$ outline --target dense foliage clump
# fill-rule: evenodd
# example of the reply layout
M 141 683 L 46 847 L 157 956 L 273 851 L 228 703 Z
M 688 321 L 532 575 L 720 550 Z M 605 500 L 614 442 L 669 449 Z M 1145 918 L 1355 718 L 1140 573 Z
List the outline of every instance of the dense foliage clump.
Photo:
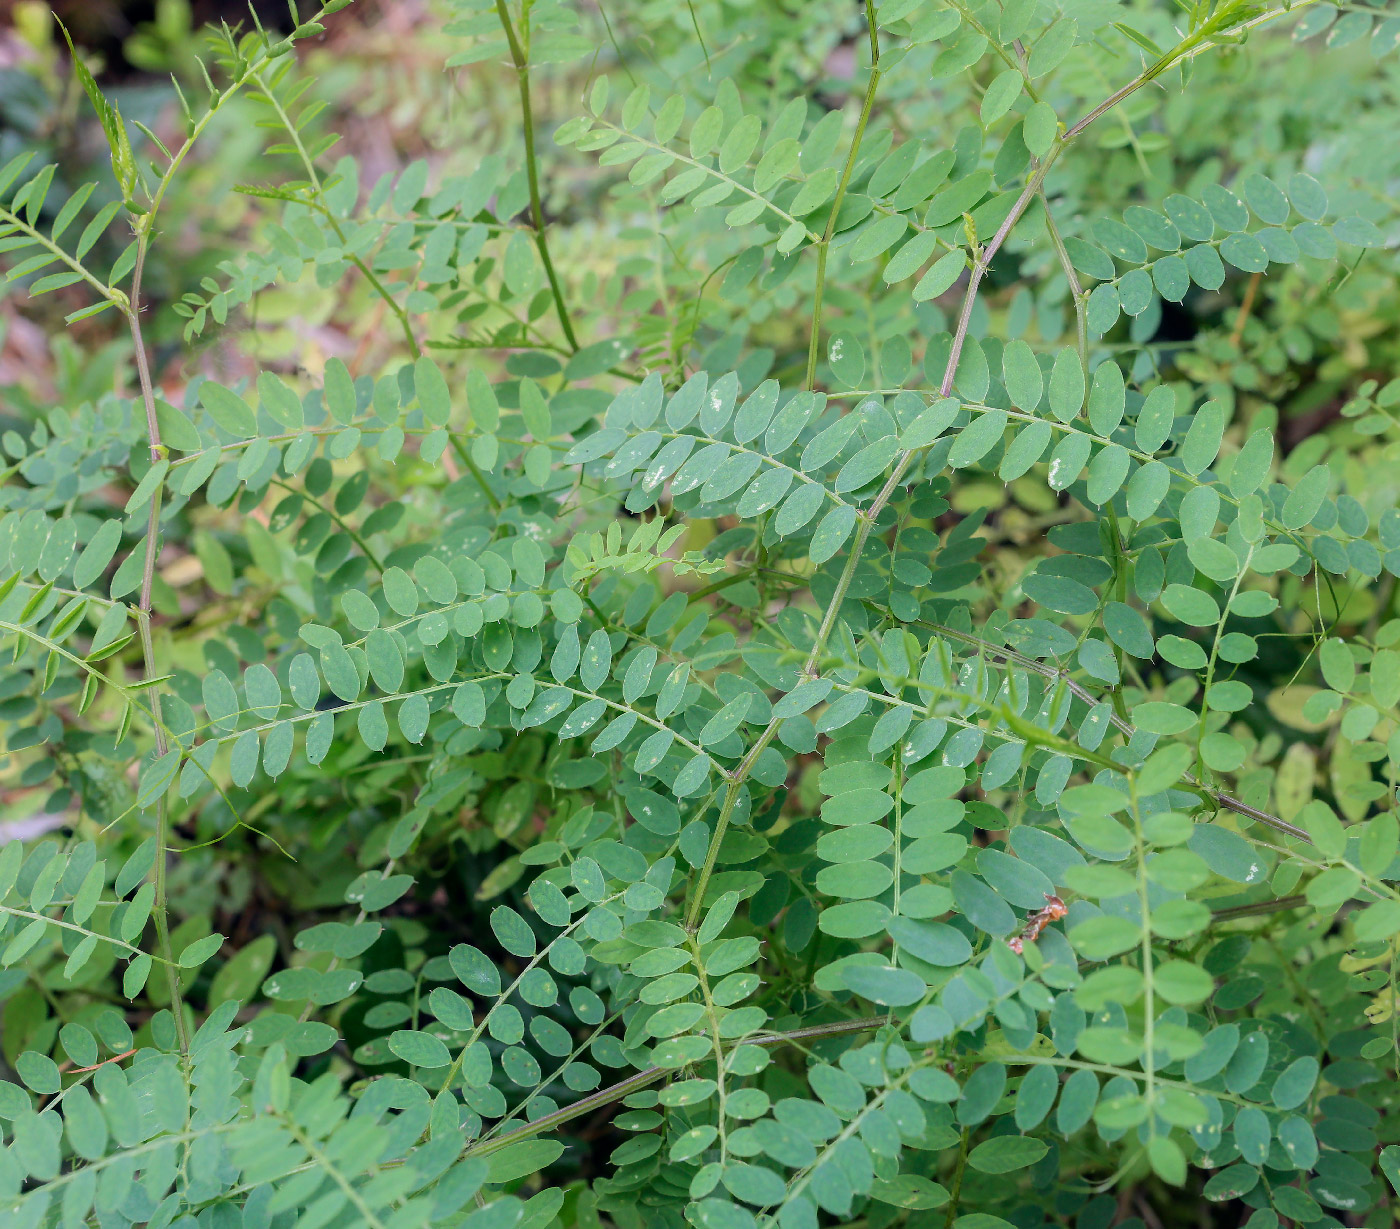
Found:
M 0 728 L 6 741 L 0 862 L 0 1221 L 9 1226 L 744 1229 L 1248 1224 L 1391 1225 L 1400 1195 L 1400 822 L 1400 465 L 1396 18 L 1378 4 L 1011 0 L 585 5 L 556 0 L 453 0 L 388 47 L 344 0 L 194 36 L 171 5 L 132 45 L 136 64 L 173 69 L 171 90 L 107 88 L 97 65 L 26 9 L 34 94 L 61 113 L 85 95 L 104 166 L 81 184 L 84 141 L 33 117 L 4 136 L 0 236 L 11 306 L 45 330 L 52 371 L 7 390 L 0 523 Z M 407 162 L 354 132 L 389 111 Z

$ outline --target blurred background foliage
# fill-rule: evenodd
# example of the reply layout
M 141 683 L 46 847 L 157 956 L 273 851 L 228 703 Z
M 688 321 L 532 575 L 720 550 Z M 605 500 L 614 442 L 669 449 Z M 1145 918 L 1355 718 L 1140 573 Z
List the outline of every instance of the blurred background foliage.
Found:
M 1400 25 L 1362 3 L 1318 6 L 1253 38 L 1247 52 L 1219 51 L 1192 61 L 1189 91 L 1142 90 L 1092 131 L 1054 173 L 1058 221 L 1068 238 L 1087 232 L 1088 220 L 1231 178 L 1242 167 L 1285 180 L 1303 170 L 1327 184 L 1334 212 L 1372 221 L 1385 241 L 1353 250 L 1325 284 L 1287 267 L 1264 276 L 1232 270 L 1217 291 L 1193 287 L 1178 304 L 1155 299 L 1094 344 L 1117 355 L 1134 379 L 1183 379 L 1232 408 L 1231 439 L 1275 427 L 1292 478 L 1325 459 L 1375 520 L 1400 501 L 1400 181 Z M 788 0 L 633 0 L 536 7 L 536 19 L 558 42 L 558 55 L 532 55 L 533 100 L 551 248 L 580 312 L 581 342 L 619 336 L 630 367 L 661 369 L 671 383 L 696 366 L 801 382 L 811 315 L 806 283 L 779 278 L 713 210 L 685 228 L 659 226 L 659 185 L 635 188 L 592 155 L 551 141 L 600 73 L 665 94 L 690 77 L 732 86 L 768 121 L 794 96 L 848 112 L 863 90 L 865 21 L 859 5 Z M 259 284 L 256 255 L 286 218 L 281 203 L 234 191 L 300 174 L 258 101 L 244 93 L 227 106 L 176 181 L 146 279 L 157 381 L 173 404 L 196 374 L 232 384 L 266 366 L 318 376 L 335 356 L 356 373 L 381 371 L 404 344 L 383 300 L 360 277 Z M 321 162 L 353 157 L 364 197 L 409 177 L 439 183 L 521 150 L 515 73 L 477 28 L 476 7 L 447 0 L 366 0 L 303 45 L 289 85 L 318 108 L 307 131 L 340 136 Z M 217 928 L 240 953 L 203 986 L 208 1000 L 252 992 L 297 923 L 337 911 L 360 868 L 381 865 L 387 823 L 410 806 L 419 786 L 411 757 L 382 762 L 354 741 L 336 747 L 331 772 L 292 767 L 276 793 L 244 800 L 245 828 L 230 830 L 214 805 L 188 823 L 168 887 L 180 945 Z M 516 888 L 527 849 L 565 783 L 544 739 L 527 736 L 469 758 L 481 784 L 437 817 L 412 855 L 417 884 L 392 919 L 399 955 L 375 952 L 392 969 L 469 934 L 480 942 L 486 910 Z M 1309 666 L 1318 626 L 1355 635 L 1396 616 L 1391 574 L 1366 589 L 1285 576 L 1292 626 L 1268 625 L 1248 679 L 1267 700 L 1239 722 L 1250 756 L 1239 785 L 1290 818 L 1315 794 L 1339 800 L 1354 766 L 1338 748 L 1338 726 L 1302 712 L 1311 688 L 1281 686 Z M 126 118 L 167 134 L 178 128 L 171 76 L 194 95 L 202 89 L 203 22 L 247 23 L 245 7 L 208 0 L 69 0 L 51 5 Z M 50 3 L 17 0 L 0 35 L 0 162 L 28 147 L 59 166 L 55 202 L 95 177 L 88 216 L 113 197 L 105 146 L 76 83 Z M 82 302 L 61 292 L 31 303 L 14 284 L 0 294 L 0 430 L 27 431 L 53 404 L 77 405 L 132 386 L 130 341 L 114 312 L 64 330 L 61 317 Z M 503 301 L 489 260 L 457 289 L 408 305 L 416 333 L 438 349 L 476 348 L 501 378 L 555 374 L 567 350 L 538 286 Z M 201 627 L 279 619 L 275 592 L 231 587 L 219 527 L 240 513 L 192 506 L 162 562 L 155 609 L 170 618 L 173 660 L 192 678 L 209 665 Z M 876 268 L 846 270 L 827 287 L 828 321 L 862 340 L 869 388 L 920 384 L 925 339 L 947 329 L 955 295 L 917 303 L 887 285 Z M 1043 236 L 1028 226 L 1009 245 L 973 318 L 972 336 L 1025 337 L 1037 351 L 1055 351 L 1075 337 L 1069 289 Z M 986 511 L 985 595 L 1010 592 L 1053 526 L 1080 516 L 1033 475 L 1004 484 L 990 472 L 958 483 L 949 516 Z M 94 831 L 130 808 L 133 781 L 96 757 L 60 786 L 19 755 L 0 768 L 0 828 L 31 837 L 75 812 L 75 787 Z M 974 75 L 936 76 L 880 98 L 887 123 L 868 149 L 893 132 L 969 161 L 982 152 L 981 97 L 1002 66 L 988 57 Z M 43 1046 L 51 986 L 4 981 L 0 974 L 4 1056 Z M 1171 4 L 1074 0 L 1082 38 L 1113 39 L 1116 20 L 1170 43 Z M 523 165 L 508 165 L 492 208 L 505 220 L 527 206 Z M 410 518 L 432 518 L 435 502 L 413 499 L 416 467 L 405 459 L 394 472 Z M 1083 95 L 1105 95 L 1116 83 L 1086 60 Z M 351 1044 L 374 1033 L 355 1024 L 373 1005 L 360 998 L 342 1027 Z M 174 588 L 203 576 L 206 601 L 181 605 Z M 267 29 L 287 29 L 285 7 L 258 2 Z M 692 524 L 687 546 L 701 549 L 724 525 Z M 223 312 L 243 327 L 204 329 Z M 195 294 L 192 317 L 170 309 Z

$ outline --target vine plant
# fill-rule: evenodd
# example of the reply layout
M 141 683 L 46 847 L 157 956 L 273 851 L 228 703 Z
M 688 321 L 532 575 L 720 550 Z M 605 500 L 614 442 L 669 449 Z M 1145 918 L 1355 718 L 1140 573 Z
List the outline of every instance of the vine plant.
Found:
M 1249 54 L 1285 33 L 1388 52 L 1400 29 L 1379 7 L 1199 0 L 1174 6 L 923 0 L 811 5 L 811 48 L 748 5 L 612 14 L 563 3 L 453 0 L 450 71 L 518 96 L 520 139 L 457 171 L 420 162 L 370 187 L 335 145 L 296 52 L 354 16 L 332 0 L 279 36 L 256 23 L 215 31 L 202 104 L 177 91 L 176 137 L 125 121 L 74 50 L 73 70 L 110 145 L 112 182 L 51 201 L 55 170 L 21 154 L 0 170 L 0 239 L 11 283 L 64 299 L 70 326 L 113 312 L 129 334 L 135 394 L 62 405 L 4 437 L 0 604 L 8 783 L 61 826 L 0 851 L 0 983 L 8 1080 L 0 1083 L 0 1203 L 7 1226 L 601 1226 L 1025 1226 L 1173 1220 L 1177 1186 L 1257 1228 L 1391 1223 L 1400 1182 L 1395 959 L 1400 926 L 1400 634 L 1395 470 L 1365 470 L 1312 444 L 1281 450 L 1274 407 L 1162 360 L 1151 339 L 1165 307 L 1238 295 L 1227 343 L 1238 348 L 1264 275 L 1338 286 L 1363 259 L 1388 260 L 1386 194 L 1313 177 L 1318 159 L 1215 163 L 1183 183 L 1148 163 L 1155 126 L 1225 56 L 1224 89 L 1245 100 Z M 149 254 L 175 230 L 166 200 L 193 154 L 245 100 L 276 135 L 258 242 L 195 288 L 150 285 Z M 359 354 L 214 378 L 208 334 L 255 335 L 257 301 L 275 286 L 335 292 L 375 329 Z M 1118 199 L 1091 172 L 1120 118 L 1147 173 Z M 184 317 L 183 393 L 171 394 L 145 333 L 164 311 Z M 1358 387 L 1346 413 L 1388 440 L 1400 389 L 1386 374 Z M 576 87 L 579 105 L 543 145 L 541 74 Z M 998 546 L 1019 522 L 1001 487 L 1046 515 L 1013 567 Z M 651 268 L 602 256 L 639 228 L 656 232 Z M 593 188 L 567 200 L 544 175 L 556 157 Z M 821 57 L 838 50 L 854 64 L 843 90 Z

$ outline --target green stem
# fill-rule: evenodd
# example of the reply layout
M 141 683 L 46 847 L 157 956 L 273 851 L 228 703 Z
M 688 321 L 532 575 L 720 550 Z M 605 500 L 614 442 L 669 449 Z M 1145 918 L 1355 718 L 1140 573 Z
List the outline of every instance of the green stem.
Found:
M 572 350 L 577 352 L 579 347 L 548 247 L 539 186 L 533 114 L 530 94 L 528 56 L 518 38 L 504 0 L 496 0 L 496 10 L 504 30 L 517 76 L 523 124 L 527 177 L 536 246 L 549 283 L 559 321 Z
M 1210 709 L 1205 699 L 1213 685 L 1224 627 L 1229 617 L 1230 607 L 1239 590 L 1240 583 L 1247 571 L 1255 549 L 1251 543 L 1232 585 L 1214 632 L 1211 651 L 1208 660 L 1205 680 L 1202 693 L 1203 699 L 1196 740 L 1197 776 L 1203 783 L 1207 781 L 1206 768 L 1201 748 L 1207 732 L 1207 720 Z
M 273 476 L 271 483 L 305 499 L 327 516 L 343 530 L 360 549 L 369 562 L 381 573 L 385 570 L 385 566 L 360 533 L 355 529 L 336 511 L 308 492 L 293 486 L 284 480 Z
M 713 999 L 701 954 L 700 944 L 693 934 L 687 940 L 698 979 L 712 1040 L 716 1066 L 715 1078 L 716 1082 L 717 1111 L 716 1116 L 718 1135 L 719 1163 L 724 1164 L 727 1153 L 727 1089 L 725 1075 L 725 1053 L 720 1031 L 720 1016 Z
M 1039 102 L 1041 98 L 1026 67 L 1003 43 L 1000 37 L 979 20 L 967 5 L 958 0 L 948 0 L 948 4 L 960 14 L 964 22 L 984 38 L 992 51 L 1010 68 L 1022 75 L 1023 83 L 1022 87 L 1033 102 Z
M 167 853 L 169 829 L 167 802 L 164 791 L 156 802 L 156 819 L 152 917 L 156 930 L 158 949 L 164 966 L 178 1043 L 182 1055 L 189 1060 L 190 1044 L 179 980 L 169 933 L 167 909 Z M 127 312 L 146 417 L 150 460 L 153 464 L 166 457 L 156 414 L 154 388 L 140 320 L 142 275 L 149 242 L 151 214 L 146 214 L 137 238 L 138 245 Z M 152 591 L 158 550 L 163 487 L 158 485 L 151 499 L 137 617 L 146 679 L 158 677 L 151 625 Z M 156 757 L 164 756 L 169 749 L 162 717 L 159 686 L 148 689 Z
M 570 936 L 583 922 L 586 915 L 582 914 L 535 954 L 517 976 L 496 999 L 491 1008 L 486 1012 L 457 1053 L 440 1085 L 440 1092 L 448 1092 L 462 1067 L 466 1054 L 478 1041 L 489 1025 L 497 1010 L 509 999 L 527 974 L 540 965 L 546 958 L 558 940 Z M 602 906 L 610 903 L 615 897 L 601 902 Z
M 317 198 L 323 198 L 323 190 L 319 174 L 294 122 L 274 93 L 256 71 L 250 75 L 262 91 L 291 140 L 308 178 L 311 189 Z M 419 358 L 421 351 L 404 308 L 360 256 L 354 253 L 347 253 L 349 259 L 396 317 L 414 358 Z M 326 220 L 344 250 L 349 247 L 348 239 L 335 214 L 323 204 L 318 210 Z
M 44 913 L 16 908 L 0 904 L 0 913 L 33 921 L 43 921 L 48 924 L 87 937 L 94 937 L 101 941 L 122 949 L 134 955 L 141 954 L 141 948 L 121 940 L 57 918 L 50 917 Z M 157 962 L 163 962 L 163 957 L 152 957 Z
M 353 252 L 349 258 L 388 308 L 396 317 L 414 359 L 420 357 L 422 352 L 404 308 L 363 260 Z M 315 196 L 321 199 L 323 192 L 319 175 L 294 123 L 274 94 L 256 73 L 251 75 L 262 90 L 294 144 Z M 494 510 L 499 510 L 502 505 L 463 442 L 455 433 L 450 438 L 452 448 L 469 471 Z M 343 247 L 348 247 L 348 241 L 338 219 L 322 201 L 318 209 Z
M 941 397 L 951 394 L 961 352 L 966 340 L 979 287 L 994 258 L 1042 186 L 1051 167 L 1067 145 L 1099 117 L 1171 64 L 1200 54 L 1198 49 L 1180 48 L 1109 97 L 1059 138 L 1033 171 L 1005 219 L 973 263 L 940 388 Z M 844 568 L 828 604 L 801 676 L 810 679 L 844 602 L 873 526 L 899 486 L 915 457 L 913 450 L 899 454 L 892 473 L 867 510 L 860 514 Z M 740 791 L 756 760 L 776 735 L 779 719 L 770 721 L 740 765 L 730 774 L 724 802 L 686 912 L 686 928 L 693 931 L 703 904 L 704 895 Z M 1299 828 L 1226 795 L 1208 791 L 1223 806 L 1306 841 L 1308 836 Z M 1087 697 L 1085 690 L 1065 677 L 1066 686 Z M 1115 726 L 1133 728 L 1116 714 Z M 809 348 L 809 367 L 813 357 Z
M 1009 1066 L 1050 1066 L 1068 1070 L 1085 1070 L 1112 1077 L 1122 1077 L 1136 1082 L 1146 1080 L 1146 1073 L 1119 1066 L 1060 1057 L 1056 1055 L 1044 1056 L 1018 1053 L 1006 1056 L 999 1056 L 998 1060 Z M 1158 1075 L 1155 1082 L 1159 1087 L 1172 1087 L 1197 1096 L 1208 1096 L 1240 1106 L 1248 1106 L 1256 1104 L 1243 1096 L 1214 1088 L 1203 1088 L 1187 1081 Z
M 961 1133 L 959 1150 L 952 1182 L 949 1202 L 944 1224 L 946 1229 L 950 1229 L 956 1218 L 969 1149 L 970 1128 L 964 1128 Z
M 555 1069 L 538 1082 L 532 1091 L 510 1111 L 507 1116 L 497 1121 L 482 1137 L 481 1143 L 495 1136 L 523 1117 L 527 1117 L 530 1107 L 546 1093 L 546 1089 L 555 1086 L 565 1070 L 584 1055 L 592 1046 L 596 1040 L 618 1021 L 622 1014 L 620 1009 L 604 1018 L 581 1039 Z
M 1146 861 L 1147 855 L 1135 778 L 1130 775 L 1127 780 L 1131 802 L 1136 860 L 1135 874 L 1140 915 L 1142 972 L 1144 980 L 1144 1051 L 1142 1063 L 1145 1074 L 1145 1099 L 1148 1109 L 1148 1136 L 1155 1136 L 1157 1117 L 1155 1106 L 1156 1063 L 1155 1046 L 1155 973 L 1153 962 L 1151 920 Z
M 184 160 L 221 107 L 233 97 L 268 64 L 278 57 L 270 55 L 268 45 L 263 47 L 242 64 L 242 72 L 220 93 L 213 97 L 207 110 L 190 126 L 186 139 L 170 160 L 151 198 L 150 207 L 140 221 L 148 235 L 153 231 L 154 219 L 175 176 Z M 315 21 L 326 14 L 324 4 L 309 21 Z
M 105 300 L 125 312 L 129 307 L 129 301 L 124 292 L 103 282 L 49 238 L 15 214 L 4 208 L 0 208 L 0 222 L 20 231 L 47 249 L 72 270 L 77 273 Z
M 1113 583 L 1115 598 L 1120 604 L 1127 604 L 1127 588 L 1129 564 L 1124 547 L 1124 538 L 1115 507 L 1110 499 L 1105 506 L 1109 534 L 1112 546 Z M 1125 654 L 1121 646 L 1115 643 L 1113 651 L 1118 672 L 1118 680 L 1111 689 L 1111 701 L 1114 711 L 1120 719 L 1127 722 L 1128 714 L 1122 692 L 1123 680 L 1125 676 Z M 1101 620 L 1102 611 L 1098 613 Z
M 842 571 L 828 604 L 800 678 L 811 678 L 844 603 L 872 529 L 915 459 L 915 451 L 900 452 L 893 471 L 867 510 L 858 514 L 856 530 Z M 1027 208 L 1064 143 L 1055 145 L 1035 170 L 1007 216 L 973 265 L 941 385 L 941 396 L 949 395 L 980 284 L 991 261 Z M 759 756 L 775 736 L 781 719 L 773 718 L 740 764 L 730 776 L 728 788 L 702 870 L 696 881 L 686 915 L 686 928 L 693 930 L 702 907 L 705 892 L 741 788 Z
M 321 1151 L 292 1116 L 282 1116 L 282 1121 L 289 1132 L 312 1159 L 313 1163 L 328 1176 L 356 1209 L 370 1229 L 384 1229 L 384 1225 L 365 1200 L 360 1189 L 343 1174 L 339 1168 L 326 1154 Z
M 1037 195 L 1045 215 L 1047 229 L 1069 287 L 1076 318 L 1076 345 L 1086 388 L 1089 380 L 1089 369 L 1087 304 L 1084 290 L 1055 221 L 1047 198 L 1042 186 Z
M 1321 0 L 1296 0 L 1292 4 L 1269 10 L 1230 27 L 1217 31 L 1209 38 L 1196 35 L 1189 37 L 1095 107 L 1067 131 L 1063 139 L 1067 142 L 1077 137 L 1094 121 L 1136 91 L 1176 65 L 1187 62 L 1216 47 L 1229 45 L 1230 41 L 1252 29 L 1283 16 L 1294 15 Z

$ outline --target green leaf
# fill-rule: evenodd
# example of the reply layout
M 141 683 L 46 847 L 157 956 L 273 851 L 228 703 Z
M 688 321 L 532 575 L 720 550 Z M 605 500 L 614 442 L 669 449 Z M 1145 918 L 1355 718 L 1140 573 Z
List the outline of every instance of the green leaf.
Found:
M 899 444 L 894 437 L 886 437 L 865 446 L 843 466 L 837 476 L 834 486 L 838 494 L 855 491 L 873 481 L 887 470 L 899 451 Z
M 809 555 L 813 563 L 820 564 L 833 556 L 845 543 L 855 526 L 856 517 L 855 510 L 844 504 L 830 510 L 818 524 L 812 535 L 809 546 Z
M 858 995 L 875 1003 L 888 1006 L 907 1006 L 917 1002 L 927 993 L 927 987 L 922 978 L 907 970 L 878 965 L 862 965 L 850 965 L 843 971 L 843 978 L 847 988 Z
M 1278 1109 L 1289 1110 L 1302 1105 L 1309 1097 L 1317 1080 L 1320 1068 L 1317 1060 L 1309 1055 L 1296 1060 L 1283 1070 L 1274 1082 L 1271 1093 L 1272 1102 Z
M 1046 1117 L 1060 1089 L 1059 1079 L 1055 1070 L 1048 1066 L 1033 1066 L 1026 1073 L 1017 1092 L 1014 1116 L 1016 1126 L 1022 1131 L 1034 1129 Z
M 1090 503 L 1101 506 L 1107 504 L 1118 492 L 1128 474 L 1131 460 L 1126 449 L 1117 444 L 1112 444 L 1098 452 L 1090 464 L 1087 477 L 1087 496 Z
M 1220 619 L 1220 608 L 1210 595 L 1184 585 L 1172 584 L 1164 590 L 1161 600 L 1164 607 L 1174 618 L 1191 626 L 1208 627 L 1216 625 Z
M 198 968 L 219 951 L 225 941 L 223 935 L 213 934 L 191 943 L 181 950 L 177 963 L 183 968 Z
M 1004 1091 L 1007 1077 L 1007 1070 L 1000 1062 L 987 1062 L 976 1068 L 963 1087 L 956 1111 L 957 1121 L 965 1126 L 976 1126 L 987 1118 L 1000 1100 Z
M 1008 68 L 993 79 L 983 96 L 980 109 L 980 118 L 983 126 L 990 126 L 1009 111 L 1021 93 L 1023 79 L 1019 71 Z
M 339 423 L 346 424 L 353 420 L 356 410 L 356 397 L 353 382 L 345 365 L 339 358 L 334 357 L 326 362 L 324 377 L 324 401 L 332 416 Z
M 438 1038 L 427 1032 L 408 1030 L 397 1030 L 389 1036 L 388 1047 L 394 1055 L 413 1066 L 435 1068 L 447 1066 L 452 1060 L 446 1045 Z
M 92 585 L 106 569 L 121 541 L 121 524 L 117 519 L 102 522 L 73 565 L 73 582 L 76 588 L 85 589 Z
M 1345 693 L 1351 690 L 1356 678 L 1356 665 L 1351 653 L 1345 642 L 1338 638 L 1332 638 L 1323 642 L 1319 652 L 1319 659 L 1324 679 L 1333 690 Z
M 1202 472 L 1213 463 L 1219 450 L 1224 428 L 1224 409 L 1220 402 L 1210 401 L 1195 411 L 1180 451 L 1180 460 L 1187 472 L 1194 475 Z
M 358 699 L 362 686 L 360 675 L 346 649 L 338 643 L 328 643 L 320 651 L 320 670 L 332 692 L 342 700 L 348 703 Z
M 162 444 L 178 451 L 195 452 L 203 448 L 203 442 L 198 431 L 185 414 L 159 396 L 156 400 L 156 417 Z
M 1048 151 L 1057 134 L 1058 121 L 1054 111 L 1047 102 L 1041 101 L 1031 105 L 1023 122 L 1023 139 L 1028 150 L 1036 157 L 1041 157 Z
M 1135 442 L 1139 450 L 1150 453 L 1159 450 L 1170 434 L 1172 429 L 1176 410 L 1176 394 L 1168 385 L 1160 385 L 1149 392 L 1138 414 L 1135 430 Z
M 991 1174 L 1002 1174 L 1029 1167 L 1041 1159 L 1048 1152 L 1048 1146 L 1044 1141 L 1027 1136 L 1005 1135 L 981 1142 L 968 1153 L 968 1164 L 980 1172 Z
M 1038 406 L 1044 389 L 1042 373 L 1034 354 L 1025 342 L 1018 339 L 1008 343 L 1003 352 L 1003 370 L 1006 387 L 1013 404 L 1023 410 L 1032 411 Z
M 137 795 L 137 805 L 143 808 L 153 806 L 159 798 L 165 794 L 177 775 L 183 752 L 176 748 L 149 762 L 143 769 Z
M 957 399 L 949 397 L 940 399 L 923 411 L 905 428 L 900 437 L 899 445 L 902 450 L 911 451 L 928 446 L 943 434 L 956 418 L 962 407 Z
M 1400 1145 L 1389 1145 L 1381 1150 L 1379 1157 L 1379 1165 L 1395 1192 L 1400 1193 Z
M 555 1140 L 543 1139 L 531 1139 L 512 1144 L 487 1158 L 488 1169 L 487 1180 L 494 1184 L 501 1184 L 538 1173 L 559 1158 L 564 1153 L 564 1145 Z
M 276 374 L 266 371 L 259 374 L 257 383 L 260 405 L 273 418 L 287 428 L 300 431 L 305 424 L 304 416 L 300 398 Z
M 1326 465 L 1315 465 L 1294 486 L 1285 499 L 1279 520 L 1289 529 L 1301 529 L 1312 521 L 1323 505 L 1331 482 L 1331 473 Z
M 230 390 L 213 381 L 206 380 L 199 386 L 199 401 L 222 430 L 237 438 L 251 438 L 257 434 L 256 419 L 245 401 Z
M 1116 322 L 1121 310 L 1121 304 L 1117 289 L 1112 283 L 1104 282 L 1094 288 L 1089 294 L 1086 304 L 1086 324 L 1091 333 L 1101 335 L 1107 332 Z
M 1207 998 L 1214 990 L 1214 981 L 1206 971 L 1196 965 L 1184 960 L 1170 960 L 1158 966 L 1154 974 L 1155 991 L 1170 1004 L 1196 1004 Z
M 1000 410 L 993 410 L 974 417 L 971 423 L 958 434 L 948 455 L 948 465 L 953 468 L 967 468 L 978 462 L 1001 440 L 1008 421 L 1007 412 Z
M 847 387 L 858 387 L 865 373 L 866 361 L 863 349 L 858 339 L 850 332 L 837 332 L 831 339 L 828 346 L 828 360 L 834 377 Z
M 1062 422 L 1069 422 L 1078 415 L 1083 405 L 1085 392 L 1084 373 L 1077 354 L 1071 349 L 1062 349 L 1056 354 L 1049 383 L 1049 405 L 1052 413 Z
M 936 298 L 944 293 L 952 286 L 967 267 L 967 256 L 961 248 L 955 248 L 942 256 L 933 264 L 916 285 L 912 293 L 913 301 L 922 302 Z
M 1187 1172 L 1185 1156 L 1180 1147 L 1171 1137 L 1163 1135 L 1150 1139 L 1147 1146 L 1148 1158 L 1154 1172 L 1167 1183 L 1174 1186 L 1181 1186 L 1185 1183 Z
M 432 426 L 445 426 L 449 420 L 451 409 L 451 400 L 446 381 L 436 363 L 429 356 L 422 356 L 415 361 L 413 374 L 415 392 L 425 420 Z

